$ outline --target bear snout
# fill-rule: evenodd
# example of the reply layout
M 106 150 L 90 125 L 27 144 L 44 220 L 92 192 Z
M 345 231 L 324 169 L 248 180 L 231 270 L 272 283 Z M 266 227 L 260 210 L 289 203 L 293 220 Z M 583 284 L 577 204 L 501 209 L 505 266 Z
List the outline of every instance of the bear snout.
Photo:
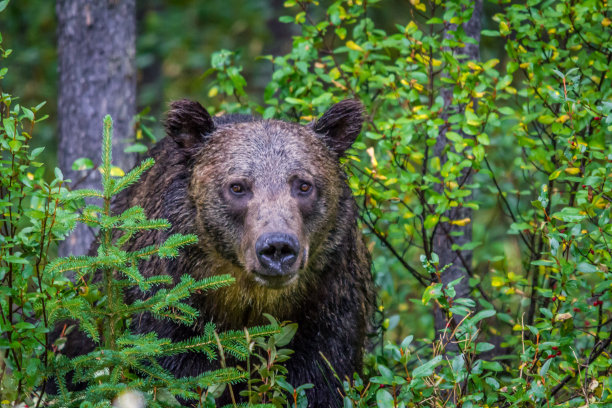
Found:
M 257 240 L 255 246 L 256 256 L 262 268 L 257 272 L 261 277 L 270 278 L 281 277 L 293 274 L 293 266 L 296 262 L 299 254 L 300 247 L 297 235 L 285 233 L 273 232 L 262 234 Z

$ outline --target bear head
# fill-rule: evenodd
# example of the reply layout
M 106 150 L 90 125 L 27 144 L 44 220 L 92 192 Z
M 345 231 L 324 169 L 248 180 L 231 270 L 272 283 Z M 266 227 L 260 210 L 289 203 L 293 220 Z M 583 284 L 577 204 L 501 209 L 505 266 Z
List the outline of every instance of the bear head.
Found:
M 320 265 L 333 230 L 343 227 L 338 225 L 343 200 L 350 196 L 339 160 L 359 135 L 363 120 L 363 106 L 358 100 L 345 100 L 334 105 L 317 120 L 307 126 L 278 120 L 260 120 L 244 116 L 229 116 L 214 118 L 197 102 L 182 100 L 172 103 L 166 122 L 167 132 L 190 163 L 191 171 L 189 194 L 196 208 L 195 224 L 202 249 L 226 260 L 242 271 L 250 283 L 268 289 L 291 288 Z

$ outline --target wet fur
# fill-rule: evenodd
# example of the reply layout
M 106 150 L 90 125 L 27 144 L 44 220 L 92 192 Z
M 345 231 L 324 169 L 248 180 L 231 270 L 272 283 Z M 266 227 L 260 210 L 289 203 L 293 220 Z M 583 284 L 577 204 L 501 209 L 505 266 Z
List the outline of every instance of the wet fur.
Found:
M 139 182 L 118 196 L 113 207 L 117 214 L 134 205 L 141 205 L 149 218 L 166 218 L 173 225 L 169 231 L 145 232 L 126 246 L 127 251 L 162 241 L 172 233 L 196 233 L 199 237 L 198 244 L 184 249 L 180 257 L 173 260 L 152 259 L 142 263 L 140 269 L 144 275 L 167 273 L 177 282 L 186 272 L 197 278 L 227 273 L 237 278 L 234 285 L 211 292 L 193 295 L 189 302 L 200 311 L 200 318 L 193 328 L 155 319 L 146 313 L 133 321 L 133 330 L 138 332 L 156 331 L 160 336 L 179 341 L 200 334 L 207 321 L 215 322 L 219 330 L 238 329 L 266 323 L 261 313 L 270 313 L 280 320 L 298 322 L 298 333 L 288 347 L 296 352 L 287 363 L 289 382 L 296 386 L 310 381 L 316 386 L 308 392 L 309 405 L 322 407 L 342 405 L 337 382 L 319 354 L 324 354 L 341 378 L 352 377 L 352 373 L 361 369 L 363 352 L 375 300 L 370 270 L 370 260 L 357 225 L 357 208 L 337 159 L 353 141 L 361 126 L 361 105 L 356 101 L 346 101 L 331 108 L 323 118 L 309 127 L 274 120 L 260 121 L 248 116 L 227 116 L 211 119 L 199 103 L 180 101 L 173 104 L 166 123 L 169 136 L 159 142 L 150 152 L 156 163 Z M 280 289 L 262 287 L 244 267 L 248 262 L 244 246 L 255 238 L 245 234 L 255 234 L 268 227 L 261 220 L 270 219 L 269 213 L 281 214 L 273 219 L 308 239 L 308 258 L 301 261 L 305 266 L 295 283 Z M 218 183 L 226 181 L 226 173 L 231 170 L 249 171 L 258 183 L 258 194 L 267 197 L 252 206 L 263 214 L 249 217 L 249 225 L 244 227 L 229 218 L 226 204 L 214 194 Z M 319 188 L 315 209 L 309 208 L 304 219 L 279 196 L 286 194 L 282 183 L 266 179 L 267 175 L 284 171 L 291 172 L 295 168 L 314 174 Z M 162 359 L 162 364 L 177 376 L 195 375 L 217 367 L 201 354 L 183 354 Z M 136 290 L 129 290 L 125 300 L 130 302 L 143 295 Z M 67 349 L 86 346 L 70 340 Z

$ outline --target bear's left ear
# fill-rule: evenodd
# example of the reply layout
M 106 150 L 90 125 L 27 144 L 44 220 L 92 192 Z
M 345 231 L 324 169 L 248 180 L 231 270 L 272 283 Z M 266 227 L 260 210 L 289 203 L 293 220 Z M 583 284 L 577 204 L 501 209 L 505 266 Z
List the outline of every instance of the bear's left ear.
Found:
M 334 105 L 324 113 L 322 117 L 316 121 L 311 126 L 312 130 L 319 135 L 329 148 L 333 151 L 340 157 L 354 142 L 361 131 L 362 125 L 364 118 L 364 108 L 361 102 L 355 99 L 344 100 Z
M 190 148 L 206 141 L 206 135 L 210 134 L 215 128 L 213 120 L 211 116 L 201 104 L 197 102 L 185 99 L 172 102 L 165 123 L 165 127 L 168 135 L 182 148 Z

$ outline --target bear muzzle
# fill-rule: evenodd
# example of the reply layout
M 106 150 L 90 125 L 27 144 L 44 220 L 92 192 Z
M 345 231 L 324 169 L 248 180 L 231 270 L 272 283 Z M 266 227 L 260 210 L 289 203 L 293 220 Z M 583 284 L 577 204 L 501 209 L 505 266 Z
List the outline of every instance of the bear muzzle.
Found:
M 255 250 L 258 262 L 260 267 L 255 271 L 256 275 L 263 279 L 273 287 L 277 286 L 280 287 L 289 282 L 297 273 L 297 268 L 295 266 L 300 254 L 300 244 L 297 236 L 289 233 L 272 232 L 263 234 L 258 238 L 255 244 Z

